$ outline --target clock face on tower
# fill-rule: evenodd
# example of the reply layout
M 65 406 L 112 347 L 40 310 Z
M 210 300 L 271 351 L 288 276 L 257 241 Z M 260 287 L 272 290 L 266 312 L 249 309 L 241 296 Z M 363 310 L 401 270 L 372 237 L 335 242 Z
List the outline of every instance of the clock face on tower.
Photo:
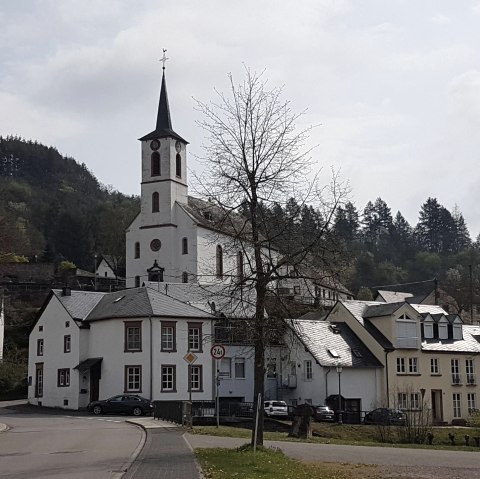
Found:
M 158 150 L 160 146 L 160 142 L 156 139 L 151 141 L 150 146 L 152 150 Z
M 178 153 L 179 153 L 181 149 L 181 145 L 180 141 L 176 141 L 175 148 L 177 152 Z

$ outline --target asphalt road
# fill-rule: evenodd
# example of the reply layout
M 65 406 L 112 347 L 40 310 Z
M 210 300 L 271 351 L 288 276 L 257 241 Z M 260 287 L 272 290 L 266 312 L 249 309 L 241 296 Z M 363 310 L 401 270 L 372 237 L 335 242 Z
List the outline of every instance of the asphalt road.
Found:
M 0 433 L 0 478 L 18 479 L 45 478 L 80 479 L 90 478 L 99 479 L 120 477 L 128 465 L 133 453 L 139 450 L 146 435 L 139 427 L 125 423 L 125 417 L 94 417 L 79 415 L 69 415 L 67 411 L 54 414 L 42 414 L 2 408 L 6 403 L 0 403 L 0 423 L 7 424 L 8 430 Z

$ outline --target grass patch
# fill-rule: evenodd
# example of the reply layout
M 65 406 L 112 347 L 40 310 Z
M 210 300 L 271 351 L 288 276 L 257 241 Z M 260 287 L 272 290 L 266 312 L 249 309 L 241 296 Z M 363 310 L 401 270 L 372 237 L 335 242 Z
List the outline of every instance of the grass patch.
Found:
M 375 466 L 333 463 L 307 464 L 286 457 L 281 451 L 265 448 L 258 449 L 254 460 L 253 451 L 249 448 L 244 447 L 236 450 L 226 449 L 197 449 L 195 452 L 200 463 L 205 477 L 209 479 L 303 479 L 346 479 L 354 477 L 360 479 L 371 479 L 380 477 Z
M 402 444 L 396 437 L 394 426 L 392 430 L 392 442 L 382 442 L 379 426 L 361 425 L 342 425 L 327 423 L 314 423 L 313 430 L 318 434 L 307 441 L 302 439 L 291 438 L 284 432 L 264 432 L 264 439 L 272 441 L 285 441 L 306 442 L 324 444 L 335 444 L 367 446 L 419 448 L 426 449 L 440 449 L 473 451 L 480 452 L 480 448 L 474 446 L 473 436 L 477 434 L 478 429 L 470 428 L 458 428 L 442 427 L 433 429 L 434 438 L 433 445 L 421 444 Z M 233 437 L 251 439 L 251 429 L 228 426 L 220 426 L 217 430 L 216 426 L 195 426 L 191 432 L 195 434 L 199 434 L 226 437 Z M 455 434 L 455 446 L 451 445 L 448 435 L 450 433 Z M 471 436 L 469 447 L 465 446 L 465 441 L 464 437 L 467 433 Z

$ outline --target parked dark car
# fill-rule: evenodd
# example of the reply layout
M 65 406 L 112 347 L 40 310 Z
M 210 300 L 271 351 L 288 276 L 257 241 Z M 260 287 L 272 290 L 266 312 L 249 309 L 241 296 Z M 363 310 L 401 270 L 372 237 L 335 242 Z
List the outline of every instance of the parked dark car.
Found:
M 406 413 L 400 410 L 395 409 L 383 408 L 378 408 L 368 413 L 365 415 L 364 424 L 395 425 L 402 426 L 406 425 L 407 419 Z
M 333 410 L 332 410 L 327 406 L 319 406 L 315 407 L 315 420 L 322 422 L 334 422 L 335 418 L 335 414 Z
M 88 411 L 96 415 L 103 414 L 131 414 L 135 416 L 139 416 L 153 413 L 153 405 L 150 400 L 137 395 L 117 395 L 105 400 L 95 401 L 91 402 L 88 406 Z

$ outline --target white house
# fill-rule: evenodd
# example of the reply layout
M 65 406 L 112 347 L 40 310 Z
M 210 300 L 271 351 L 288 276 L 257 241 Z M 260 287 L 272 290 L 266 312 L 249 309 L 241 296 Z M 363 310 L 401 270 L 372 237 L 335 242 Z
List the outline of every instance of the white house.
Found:
M 214 385 L 210 347 L 212 335 L 212 315 L 157 291 L 146 288 L 136 288 L 113 293 L 74 291 L 65 288 L 52 291 L 44 304 L 37 322 L 30 335 L 29 350 L 29 402 L 33 404 L 74 409 L 85 407 L 90 401 L 125 392 L 138 394 L 151 399 L 187 399 L 190 394 L 189 387 L 191 383 L 191 398 L 205 400 L 214 398 Z

